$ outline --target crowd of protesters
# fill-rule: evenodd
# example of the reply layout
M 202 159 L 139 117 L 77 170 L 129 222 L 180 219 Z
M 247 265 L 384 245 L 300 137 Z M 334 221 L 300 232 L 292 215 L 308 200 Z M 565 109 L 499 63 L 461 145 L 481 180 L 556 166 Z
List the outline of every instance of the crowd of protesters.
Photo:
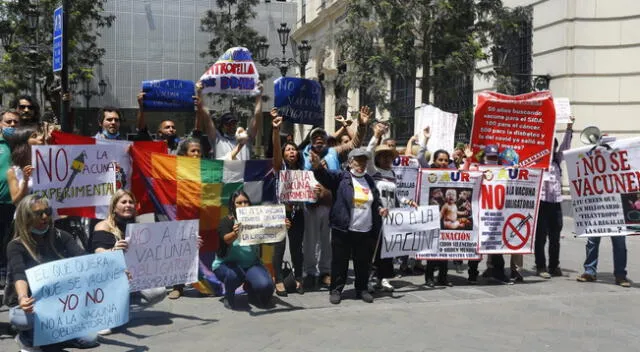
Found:
M 418 207 L 416 200 L 396 196 L 396 176 L 392 168 L 394 159 L 402 154 L 414 158 L 421 167 L 429 168 L 470 170 L 477 166 L 471 164 L 471 148 L 463 143 L 452 150 L 426 150 L 431 133 L 429 126 L 410 139 L 404 151 L 396 147 L 396 140 L 387 137 L 390 123 L 374 120 L 372 110 L 362 106 L 354 120 L 336 117 L 340 127 L 335 133 L 314 127 L 301 146 L 281 136 L 282 118 L 276 109 L 271 110 L 273 170 L 311 170 L 318 183 L 314 190 L 318 200 L 314 203 L 285 203 L 288 236 L 282 242 L 274 244 L 273 274 L 262 264 L 258 246 L 240 246 L 238 238 L 239 225 L 234 216 L 237 208 L 255 205 L 245 192 L 238 190 L 229 199 L 229 214 L 219 221 L 219 246 L 211 269 L 225 286 L 224 306 L 230 309 L 239 309 L 235 296 L 236 288 L 244 285 L 252 301 L 261 306 L 268 306 L 274 293 L 282 297 L 311 290 L 328 289 L 330 303 L 340 304 L 347 281 L 349 261 L 353 260 L 356 298 L 372 303 L 377 291 L 394 292 L 392 278 L 401 275 L 424 274 L 425 286 L 453 286 L 447 277 L 448 261 L 427 261 L 425 265 L 411 258 L 380 258 L 382 220 L 393 207 Z M 32 335 L 34 302 L 25 274 L 25 269 L 62 258 L 113 250 L 127 250 L 128 245 L 123 236 L 127 224 L 135 221 L 136 198 L 128 191 L 120 190 L 113 196 L 107 218 L 96 224 L 87 243 L 56 227 L 48 200 L 31 194 L 31 146 L 48 143 L 51 125 L 42 122 L 37 102 L 29 96 L 19 96 L 0 115 L 0 238 L 2 245 L 0 260 L 0 284 L 5 289 L 4 304 L 10 307 L 10 322 L 19 332 L 16 339 L 22 350 L 35 351 Z M 194 99 L 195 118 L 193 131 L 183 138 L 178 138 L 175 120 L 161 120 L 155 135 L 156 139 L 166 141 L 168 153 L 186 157 L 225 160 L 248 160 L 255 157 L 253 148 L 263 116 L 262 95 L 256 96 L 255 115 L 245 128 L 238 126 L 238 116 L 230 111 L 212 119 L 199 94 Z M 562 152 L 570 146 L 573 131 L 570 123 L 561 144 L 556 139 L 551 167 L 543 181 L 535 244 L 535 259 L 538 276 L 546 279 L 563 274 L 560 268 L 560 233 L 562 229 L 561 192 L 561 174 Z M 481 276 L 478 269 L 480 261 L 469 261 L 468 283 L 476 284 L 480 276 L 507 284 L 521 281 L 522 255 L 511 255 L 510 275 L 505 274 L 505 261 L 502 255 L 491 255 L 486 258 L 486 269 Z M 103 107 L 98 114 L 99 131 L 93 137 L 106 140 L 121 140 L 122 115 L 116 107 Z M 152 289 L 132 294 L 132 303 L 147 306 L 161 301 L 167 294 L 170 299 L 179 299 L 189 282 L 169 288 Z M 627 287 L 625 237 L 613 237 L 616 284 Z M 599 237 L 588 239 L 584 274 L 577 281 L 588 282 L 596 280 Z M 145 121 L 143 105 L 144 92 L 138 95 L 139 108 L 136 124 L 139 139 L 152 139 Z M 283 273 L 285 249 L 288 242 L 294 278 L 292 286 L 287 287 Z M 74 347 L 92 347 L 97 345 L 97 336 L 88 336 L 67 342 Z M 483 164 L 497 164 L 497 146 L 489 145 L 483 152 Z M 548 263 L 544 252 L 548 240 Z M 373 137 L 368 141 L 364 140 L 369 131 Z M 453 262 L 458 271 L 462 262 Z M 103 336 L 111 331 L 99 331 Z

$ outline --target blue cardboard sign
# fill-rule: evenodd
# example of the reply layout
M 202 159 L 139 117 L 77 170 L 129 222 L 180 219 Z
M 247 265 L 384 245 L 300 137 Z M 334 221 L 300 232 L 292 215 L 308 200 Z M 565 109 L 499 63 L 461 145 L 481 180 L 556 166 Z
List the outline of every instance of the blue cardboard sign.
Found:
M 52 63 L 53 68 L 53 72 L 57 72 L 61 71 L 63 67 L 62 60 L 63 59 L 62 44 L 64 32 L 63 23 L 63 7 L 59 7 L 54 10 L 54 18 L 53 41 L 53 59 Z
M 145 111 L 159 111 L 190 112 L 194 111 L 194 102 L 193 97 L 195 94 L 195 84 L 193 81 L 183 80 L 168 79 L 166 80 L 161 80 L 143 81 L 141 89 L 145 94 L 143 100 L 143 107 Z
M 129 286 L 124 255 L 122 251 L 108 251 L 100 253 L 81 256 L 49 262 L 26 270 L 26 274 L 32 295 L 35 300 L 34 313 L 34 346 L 46 345 L 81 337 L 98 331 L 123 325 L 129 320 Z
M 322 126 L 324 122 L 323 108 L 322 103 L 322 89 L 319 82 L 307 79 L 288 77 L 280 77 L 274 81 L 274 91 L 275 93 L 274 106 L 277 107 L 280 114 L 286 120 L 296 123 L 307 124 L 317 126 Z

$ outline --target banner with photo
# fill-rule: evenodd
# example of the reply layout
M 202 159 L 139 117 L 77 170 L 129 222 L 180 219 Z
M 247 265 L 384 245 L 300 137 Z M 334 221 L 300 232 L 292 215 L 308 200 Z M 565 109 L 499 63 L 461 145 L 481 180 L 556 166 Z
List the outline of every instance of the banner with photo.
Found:
M 203 86 L 202 93 L 206 93 L 255 96 L 259 93 L 258 83 L 259 81 L 259 74 L 253 61 L 251 53 L 247 48 L 241 47 L 235 47 L 229 49 L 201 76 L 200 81 Z
M 595 148 L 590 146 L 569 150 L 564 152 L 567 167 L 575 227 L 575 232 L 578 237 L 592 237 L 640 234 L 640 138 L 631 138 L 616 141 L 609 144 L 610 149 L 603 146 Z
M 484 168 L 480 197 L 479 216 L 479 234 L 480 244 L 478 252 L 482 254 L 533 254 L 543 169 L 489 168 Z
M 391 258 L 408 255 L 413 256 L 419 252 L 423 254 L 437 255 L 440 229 L 440 209 L 434 205 L 428 206 L 421 206 L 416 209 L 412 208 L 397 208 L 389 209 L 389 215 L 383 219 L 382 244 L 380 250 L 381 258 Z
M 500 165 L 507 166 L 540 168 L 547 169 L 551 161 L 556 119 L 554 103 L 551 93 L 547 91 L 542 91 L 513 96 L 492 92 L 483 92 L 478 95 L 478 101 L 474 115 L 473 125 L 471 135 L 471 144 L 476 161 L 480 161 L 479 156 L 486 146 L 493 145 L 498 148 Z
M 474 260 L 482 258 L 477 252 L 479 243 L 478 238 L 478 216 L 479 196 L 483 173 L 474 171 L 465 171 L 438 169 L 420 169 L 419 188 L 419 197 L 418 202 L 421 206 L 432 205 L 438 206 L 440 213 L 440 237 L 438 254 L 418 253 L 415 258 L 422 260 Z

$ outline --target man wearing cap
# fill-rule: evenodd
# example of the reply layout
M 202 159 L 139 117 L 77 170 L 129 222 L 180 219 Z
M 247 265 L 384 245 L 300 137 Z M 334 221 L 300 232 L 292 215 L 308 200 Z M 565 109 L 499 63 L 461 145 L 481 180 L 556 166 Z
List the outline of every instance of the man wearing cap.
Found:
M 331 249 L 329 219 L 329 212 L 331 204 L 331 193 L 319 184 L 316 191 L 319 200 L 314 204 L 308 204 L 305 208 L 305 227 L 303 243 L 303 254 L 305 278 L 304 282 L 307 289 L 315 287 L 315 282 L 319 277 L 321 285 L 328 286 L 331 282 Z M 350 143 L 338 145 L 331 147 L 327 147 L 327 132 L 321 128 L 314 128 L 309 135 L 310 143 L 302 151 L 305 170 L 312 170 L 311 154 L 315 154 L 329 171 L 341 171 L 339 155 L 359 146 L 364 135 L 370 116 L 370 111 L 368 107 L 362 107 L 359 114 L 357 132 Z
M 258 128 L 261 124 L 263 112 L 262 111 L 262 97 L 263 87 L 260 82 L 259 87 L 260 93 L 256 96 L 255 101 L 254 117 L 249 123 L 247 131 L 238 131 L 238 118 L 236 114 L 231 112 L 224 113 L 220 118 L 219 130 L 216 128 L 212 120 L 204 110 L 197 112 L 200 126 L 205 126 L 206 131 L 209 142 L 213 149 L 213 158 L 220 160 L 230 159 L 241 160 L 249 160 L 251 157 L 251 145 L 257 135 Z M 198 92 L 200 92 L 201 82 L 197 83 Z

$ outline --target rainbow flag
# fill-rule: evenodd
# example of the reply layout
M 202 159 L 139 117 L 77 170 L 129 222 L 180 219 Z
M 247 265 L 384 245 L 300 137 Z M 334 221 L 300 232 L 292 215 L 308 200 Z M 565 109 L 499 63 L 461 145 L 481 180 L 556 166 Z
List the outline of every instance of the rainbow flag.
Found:
M 276 179 L 271 160 L 247 160 L 249 161 L 199 159 L 152 152 L 143 149 L 131 148 L 133 163 L 139 167 L 135 170 L 140 173 L 146 185 L 145 194 L 136 194 L 137 199 L 149 199 L 153 204 L 156 213 L 165 215 L 169 220 L 199 219 L 199 231 L 204 243 L 200 251 L 201 264 L 200 268 L 205 277 L 212 275 L 210 266 L 218 246 L 218 237 L 217 228 L 221 218 L 227 215 L 229 198 L 236 190 L 243 189 L 249 196 L 252 204 L 275 203 L 276 187 Z M 263 251 L 263 262 L 270 263 L 270 248 Z M 216 282 L 215 276 L 210 281 Z

